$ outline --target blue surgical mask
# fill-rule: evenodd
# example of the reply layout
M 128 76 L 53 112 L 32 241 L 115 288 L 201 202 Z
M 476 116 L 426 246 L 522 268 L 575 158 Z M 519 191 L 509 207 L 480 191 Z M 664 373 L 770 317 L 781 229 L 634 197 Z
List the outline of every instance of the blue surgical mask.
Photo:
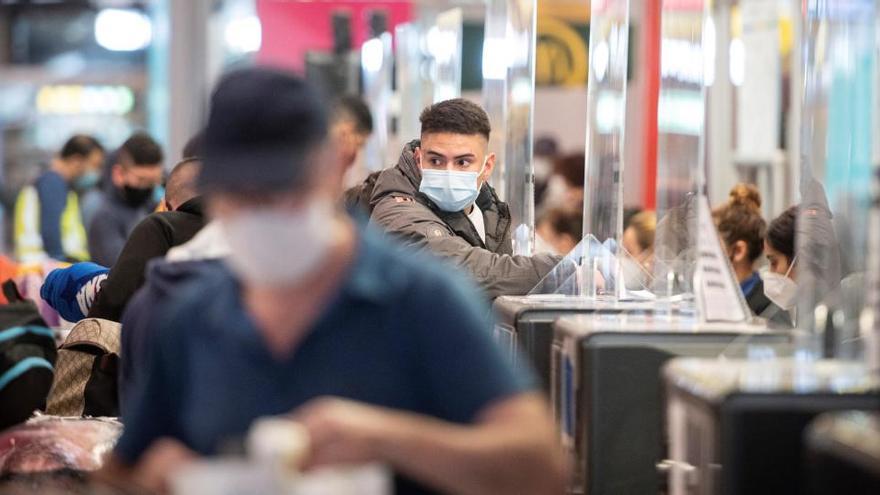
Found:
M 84 191 L 92 188 L 96 186 L 100 180 L 100 174 L 96 171 L 87 171 L 76 180 L 74 186 L 77 190 Z
M 419 191 L 430 199 L 442 210 L 448 212 L 462 211 L 477 199 L 481 186 L 477 181 L 485 168 L 488 158 L 487 156 L 479 172 L 474 172 L 423 169 Z

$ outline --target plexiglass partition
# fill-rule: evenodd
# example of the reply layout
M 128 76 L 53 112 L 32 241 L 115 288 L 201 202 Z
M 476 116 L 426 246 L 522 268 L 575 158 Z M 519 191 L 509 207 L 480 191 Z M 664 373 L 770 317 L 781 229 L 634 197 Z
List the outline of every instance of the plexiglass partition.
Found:
M 377 171 L 383 169 L 390 162 L 386 156 L 388 148 L 388 127 L 392 89 L 393 60 L 392 55 L 392 38 L 390 33 L 386 32 L 377 37 L 367 40 L 361 48 L 361 64 L 363 80 L 364 97 L 371 110 L 373 119 L 373 131 L 366 144 L 363 156 L 364 165 L 368 171 Z
M 536 34 L 536 0 L 488 0 L 486 24 L 487 43 L 484 47 L 483 74 L 487 84 L 484 90 L 484 104 L 488 108 L 493 127 L 495 150 L 503 147 L 502 162 L 497 164 L 501 178 L 495 185 L 511 210 L 513 250 L 516 255 L 531 255 L 534 244 L 534 178 L 532 162 L 532 133 L 535 78 L 534 65 Z
M 867 268 L 868 272 L 867 303 L 860 318 L 860 333 L 862 338 L 866 364 L 876 374 L 880 375 L 880 112 L 874 112 L 874 148 L 873 155 L 874 171 L 872 185 L 872 206 L 868 226 L 868 241 Z M 875 10 L 875 39 L 874 88 L 880 94 L 880 9 Z M 875 99 L 880 99 L 879 95 L 875 95 Z
M 798 285 L 797 325 L 803 332 L 802 350 L 814 356 L 824 355 L 847 359 L 860 357 L 861 352 L 858 321 L 865 301 L 867 256 L 869 245 L 868 229 L 871 201 L 871 183 L 876 170 L 874 153 L 878 132 L 876 115 L 879 105 L 877 81 L 877 2 L 873 0 L 808 0 L 805 4 L 805 34 L 804 38 L 805 86 L 802 114 L 801 201 L 798 215 L 795 258 L 791 275 Z
M 502 201 L 507 201 L 507 188 L 508 174 L 505 156 L 507 101 L 507 82 L 511 51 L 507 39 L 507 13 L 508 0 L 487 0 L 482 55 L 482 67 L 483 85 L 482 94 L 483 106 L 489 117 L 492 129 L 489 145 L 489 149 L 496 153 L 496 163 L 491 180 L 496 191 Z
M 707 322 L 744 322 L 751 319 L 751 315 L 729 263 L 727 255 L 715 228 L 707 196 L 705 152 L 706 130 L 706 85 L 714 76 L 715 31 L 709 1 L 663 2 L 661 17 L 661 67 L 658 109 L 657 223 L 654 251 L 653 291 L 661 302 L 657 308 L 661 310 L 673 302 L 695 308 L 701 320 Z
M 430 76 L 430 60 L 422 47 L 421 38 L 425 32 L 417 22 L 399 24 L 395 29 L 394 43 L 395 47 L 396 73 L 396 83 L 399 105 L 397 134 L 401 139 L 401 144 L 419 136 L 421 127 L 419 120 L 420 113 L 425 106 L 430 103 L 433 96 L 433 91 Z
M 453 8 L 438 15 L 434 26 L 428 30 L 426 39 L 428 51 L 434 60 L 435 75 L 433 89 L 433 102 L 438 102 L 458 97 L 461 93 L 462 43 L 462 8 Z
M 662 297 L 668 297 L 693 294 L 693 275 L 696 262 L 697 195 L 702 193 L 705 106 L 703 45 L 704 1 L 686 2 L 664 2 L 661 11 L 661 68 L 658 107 L 657 222 L 654 255 L 655 293 Z
M 586 145 L 587 172 L 585 176 L 584 230 L 602 243 L 620 244 L 623 227 L 622 210 L 625 137 L 629 23 L 629 0 L 605 0 L 591 2 L 590 63 L 588 89 L 588 115 Z M 624 289 L 626 284 L 616 284 L 616 288 Z

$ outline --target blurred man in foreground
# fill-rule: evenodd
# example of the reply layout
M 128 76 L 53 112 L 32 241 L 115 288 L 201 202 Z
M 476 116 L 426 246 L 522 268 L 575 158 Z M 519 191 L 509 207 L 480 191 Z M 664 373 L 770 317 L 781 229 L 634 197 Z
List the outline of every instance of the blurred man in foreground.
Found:
M 529 377 L 510 367 L 492 340 L 474 289 L 430 259 L 394 247 L 372 230 L 359 230 L 338 207 L 344 166 L 337 150 L 328 144 L 326 116 L 314 91 L 298 78 L 270 69 L 250 69 L 226 75 L 214 93 L 205 140 L 206 156 L 200 182 L 209 198 L 209 206 L 231 249 L 225 264 L 212 265 L 177 290 L 174 302 L 145 314 L 153 337 L 143 380 L 127 393 L 123 411 L 125 431 L 103 475 L 124 476 L 149 488 L 159 488 L 188 458 L 214 454 L 226 440 L 242 436 L 257 417 L 286 414 L 308 429 L 311 447 L 304 468 L 376 461 L 387 463 L 397 472 L 396 493 L 541 494 L 562 493 L 565 465 L 555 443 L 552 422 Z

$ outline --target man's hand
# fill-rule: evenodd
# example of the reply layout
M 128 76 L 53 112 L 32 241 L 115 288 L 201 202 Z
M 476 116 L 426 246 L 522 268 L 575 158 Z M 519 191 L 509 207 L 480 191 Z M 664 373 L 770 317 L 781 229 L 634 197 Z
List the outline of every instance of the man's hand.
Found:
M 293 419 L 303 425 L 310 434 L 310 452 L 303 467 L 306 470 L 326 465 L 345 464 L 361 464 L 380 460 L 376 443 L 390 432 L 394 424 L 394 412 L 385 409 L 347 400 L 331 398 L 319 398 L 308 403 L 293 412 Z

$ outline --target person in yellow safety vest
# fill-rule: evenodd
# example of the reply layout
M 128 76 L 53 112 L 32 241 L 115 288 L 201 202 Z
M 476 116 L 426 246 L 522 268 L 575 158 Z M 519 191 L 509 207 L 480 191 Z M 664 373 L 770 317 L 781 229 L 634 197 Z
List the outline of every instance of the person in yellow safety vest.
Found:
M 16 256 L 23 263 L 34 262 L 49 258 L 65 261 L 85 261 L 89 259 L 86 234 L 81 215 L 78 196 L 74 189 L 78 184 L 94 179 L 90 175 L 99 169 L 104 157 L 104 149 L 95 138 L 87 135 L 74 135 L 65 144 L 49 169 L 39 176 L 34 183 L 23 188 L 16 201 L 14 220 L 14 236 Z

